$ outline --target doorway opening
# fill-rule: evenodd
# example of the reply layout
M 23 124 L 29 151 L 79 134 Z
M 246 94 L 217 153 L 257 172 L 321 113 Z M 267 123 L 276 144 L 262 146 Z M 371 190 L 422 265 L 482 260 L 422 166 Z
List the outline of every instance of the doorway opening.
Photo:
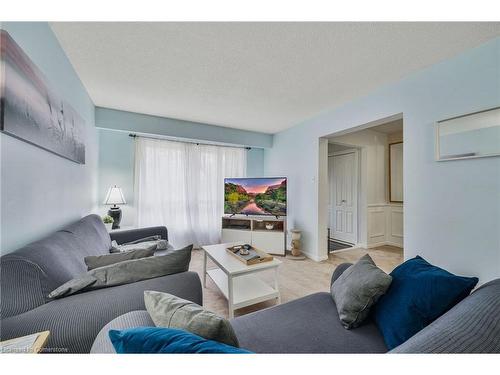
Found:
M 327 182 L 328 216 L 326 221 L 327 227 L 327 245 L 328 253 L 341 250 L 356 248 L 368 249 L 388 246 L 403 249 L 403 201 L 403 119 L 401 114 L 387 119 L 374 122 L 347 132 L 326 137 L 328 143 Z

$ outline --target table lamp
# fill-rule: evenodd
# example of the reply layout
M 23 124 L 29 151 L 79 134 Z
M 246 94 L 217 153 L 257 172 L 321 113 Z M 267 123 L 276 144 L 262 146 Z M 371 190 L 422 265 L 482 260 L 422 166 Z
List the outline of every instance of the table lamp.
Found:
M 104 203 L 106 205 L 113 205 L 108 211 L 108 215 L 112 217 L 114 221 L 113 222 L 112 229 L 120 229 L 120 222 L 122 217 L 122 213 L 121 209 L 116 205 L 121 204 L 126 204 L 126 202 L 121 188 L 114 185 L 108 189 Z

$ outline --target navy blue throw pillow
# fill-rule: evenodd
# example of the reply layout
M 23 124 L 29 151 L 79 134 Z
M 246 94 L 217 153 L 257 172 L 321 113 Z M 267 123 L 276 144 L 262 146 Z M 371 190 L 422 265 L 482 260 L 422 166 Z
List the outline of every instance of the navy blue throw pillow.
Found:
M 110 330 L 108 334 L 117 353 L 124 354 L 136 354 L 175 353 L 216 353 L 229 354 L 252 353 L 244 349 L 234 347 L 214 341 L 205 339 L 189 332 L 177 329 L 154 327 L 138 327 L 124 330 Z
M 475 277 L 463 277 L 454 275 L 447 271 L 432 265 L 419 256 L 408 260 L 393 270 L 391 274 L 392 282 L 386 294 L 381 297 L 375 307 L 375 321 L 383 336 L 388 349 L 390 350 L 401 344 L 432 322 L 470 294 L 479 279 Z

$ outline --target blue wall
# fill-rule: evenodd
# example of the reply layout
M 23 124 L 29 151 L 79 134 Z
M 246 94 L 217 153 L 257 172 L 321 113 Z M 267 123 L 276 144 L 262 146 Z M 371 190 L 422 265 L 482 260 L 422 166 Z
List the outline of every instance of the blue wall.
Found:
M 273 135 L 267 134 L 193 122 L 147 115 L 97 107 L 96 110 L 96 126 L 102 128 L 167 136 L 187 139 L 248 146 L 253 147 L 272 147 Z
M 6 253 L 43 236 L 91 212 L 95 204 L 97 196 L 97 137 L 94 125 L 94 106 L 52 31 L 47 23 L 19 23 L 3 22 L 0 27 L 8 32 L 44 74 L 48 82 L 58 94 L 70 103 L 86 122 L 84 132 L 86 140 L 86 165 L 81 165 L 4 134 L 0 134 L 1 156 L 1 252 Z
M 123 216 L 121 226 L 133 226 L 135 216 L 134 191 L 134 174 L 135 150 L 134 139 L 127 134 L 129 133 L 102 129 L 98 129 L 99 147 L 98 193 L 98 198 L 99 212 L 104 215 L 109 207 L 102 204 L 109 187 L 115 185 L 121 187 L 127 204 L 122 206 Z
M 275 134 L 272 148 L 265 151 L 265 173 L 288 176 L 289 227 L 295 226 L 303 230 L 305 251 L 314 259 L 325 259 L 327 254 L 326 243 L 327 202 L 326 163 L 327 148 L 322 137 L 401 113 L 404 118 L 404 247 L 405 259 L 419 254 L 436 264 L 456 273 L 479 276 L 482 282 L 500 276 L 500 157 L 440 162 L 435 162 L 435 121 L 498 106 L 500 102 L 500 37 L 483 45 L 412 75 L 398 82 L 381 88 L 370 95 L 360 98 L 332 111 L 327 112 L 285 131 Z
M 134 188 L 134 162 L 135 149 L 133 138 L 128 136 L 129 132 L 174 137 L 181 140 L 186 139 L 247 146 L 251 146 L 247 153 L 247 175 L 251 177 L 263 176 L 264 170 L 264 152 L 263 148 L 272 146 L 272 135 L 185 121 L 96 107 L 96 124 L 99 136 L 99 177 L 98 181 L 99 213 L 104 214 L 108 208 L 102 204 L 107 190 L 110 186 L 115 184 L 121 187 L 124 193 L 127 204 L 122 206 L 123 213 L 122 226 L 133 226 L 135 219 Z
M 264 149 L 258 148 L 253 148 L 247 151 L 247 177 L 260 177 L 264 176 Z

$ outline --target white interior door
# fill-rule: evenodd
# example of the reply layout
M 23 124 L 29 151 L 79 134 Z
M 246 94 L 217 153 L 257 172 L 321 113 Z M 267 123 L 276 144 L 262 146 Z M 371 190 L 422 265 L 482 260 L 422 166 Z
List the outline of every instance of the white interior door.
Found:
M 329 158 L 330 198 L 330 225 L 332 238 L 351 243 L 357 243 L 357 225 L 358 169 L 357 152 L 353 151 L 334 155 Z

